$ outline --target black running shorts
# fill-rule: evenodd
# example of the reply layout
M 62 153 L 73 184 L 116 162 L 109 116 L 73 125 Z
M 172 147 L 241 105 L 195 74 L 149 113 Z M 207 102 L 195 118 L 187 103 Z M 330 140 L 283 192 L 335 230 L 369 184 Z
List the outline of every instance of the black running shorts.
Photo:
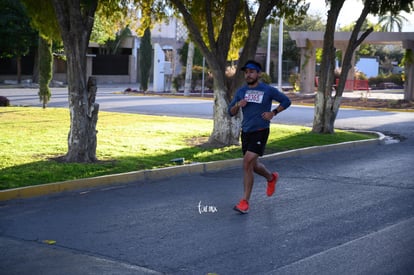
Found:
M 268 139 L 269 133 L 269 127 L 264 129 L 252 132 L 242 132 L 241 134 L 242 148 L 243 155 L 248 151 L 254 152 L 260 156 L 263 156 L 266 144 Z

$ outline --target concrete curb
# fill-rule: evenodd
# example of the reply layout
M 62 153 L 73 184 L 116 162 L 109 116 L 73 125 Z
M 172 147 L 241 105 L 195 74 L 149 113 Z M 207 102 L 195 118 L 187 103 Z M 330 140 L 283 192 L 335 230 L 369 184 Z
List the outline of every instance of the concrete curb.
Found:
M 0 191 L 0 201 L 4 201 L 16 199 L 23 199 L 51 194 L 78 190 L 82 190 L 112 185 L 120 185 L 135 182 L 143 182 L 151 180 L 157 180 L 182 175 L 187 175 L 218 171 L 231 168 L 242 167 L 242 158 L 227 160 L 202 163 L 196 163 L 178 166 L 149 170 L 136 171 L 132 172 L 75 180 L 17 188 Z M 322 146 L 316 146 L 286 151 L 263 156 L 262 159 L 267 160 L 275 160 L 284 158 L 304 155 L 321 152 L 327 152 L 335 150 L 383 143 L 386 137 L 382 133 L 369 131 L 355 131 L 357 132 L 377 135 L 377 138 L 365 140 L 340 143 Z

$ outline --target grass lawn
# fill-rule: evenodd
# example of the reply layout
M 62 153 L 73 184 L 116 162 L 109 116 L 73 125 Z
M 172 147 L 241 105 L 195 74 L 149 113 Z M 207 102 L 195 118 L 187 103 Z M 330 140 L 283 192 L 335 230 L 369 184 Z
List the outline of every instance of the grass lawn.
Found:
M 67 137 L 70 125 L 68 109 L 60 108 L 12 107 L 0 108 L 0 190 L 82 178 L 99 176 L 176 165 L 171 160 L 175 158 L 185 158 L 185 163 L 214 161 L 241 157 L 241 151 L 239 146 L 232 146 L 221 148 L 212 148 L 205 145 L 213 127 L 213 121 L 205 119 L 183 118 L 100 112 L 97 126 L 98 134 L 97 156 L 100 162 L 90 164 L 64 163 L 54 160 L 67 152 Z M 312 133 L 308 127 L 277 125 L 272 124 L 266 154 L 299 148 L 372 138 L 372 136 L 337 130 L 334 135 L 325 135 Z

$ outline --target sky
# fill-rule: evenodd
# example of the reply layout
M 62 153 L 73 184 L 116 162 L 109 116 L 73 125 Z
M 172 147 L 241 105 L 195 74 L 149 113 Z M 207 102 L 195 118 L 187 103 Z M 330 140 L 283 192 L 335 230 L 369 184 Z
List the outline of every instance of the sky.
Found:
M 338 23 L 341 26 L 349 25 L 351 22 L 355 22 L 359 16 L 363 6 L 362 0 L 346 0 L 342 8 L 338 19 Z M 307 0 L 306 2 L 311 3 L 308 12 L 310 14 L 318 14 L 322 16 L 326 19 L 326 16 L 328 8 L 326 5 L 325 0 Z M 414 13 L 408 14 L 404 12 L 400 14 L 410 21 L 408 22 L 404 22 L 402 32 L 414 32 Z M 372 16 L 368 16 L 369 20 L 375 23 L 379 20 Z

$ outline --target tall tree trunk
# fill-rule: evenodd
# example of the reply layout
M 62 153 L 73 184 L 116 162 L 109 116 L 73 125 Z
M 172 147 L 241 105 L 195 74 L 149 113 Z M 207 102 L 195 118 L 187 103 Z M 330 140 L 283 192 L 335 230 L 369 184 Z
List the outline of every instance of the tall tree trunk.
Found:
M 243 48 L 238 61 L 239 65 L 235 75 L 229 79 L 225 77 L 226 66 L 223 65 L 220 73 L 223 79 L 222 83 L 218 81 L 219 77 L 213 73 L 215 84 L 218 83 L 218 86 L 214 86 L 214 127 L 210 138 L 210 142 L 214 142 L 226 145 L 238 145 L 239 143 L 241 120 L 242 122 L 242 112 L 231 118 L 228 113 L 228 105 L 237 89 L 242 85 L 244 81 L 243 72 L 241 72 L 240 68 L 247 60 L 255 58 L 256 49 L 259 42 L 261 31 L 271 10 L 276 4 L 277 1 L 262 1 L 258 10 L 254 22 L 249 22 L 249 34 Z M 226 53 L 223 64 L 226 64 Z M 218 47 L 218 51 L 220 51 L 222 47 Z M 207 58 L 207 62 L 212 62 Z
M 414 77 L 414 64 L 410 64 L 405 66 L 406 70 L 405 74 L 406 76 L 404 94 L 404 100 L 410 101 L 414 101 L 414 80 L 412 77 Z M 412 76 L 410 77 L 412 78 L 408 78 L 408 76 Z
M 228 105 L 236 89 L 242 84 L 243 76 L 239 69 L 237 71 L 236 76 L 231 78 L 228 83 L 226 79 L 227 60 L 237 15 L 241 12 L 245 11 L 248 28 L 247 40 L 240 55 L 239 62 L 243 63 L 250 59 L 254 59 L 261 31 L 269 15 L 274 7 L 283 2 L 279 0 L 261 1 L 256 14 L 254 18 L 254 22 L 250 22 L 248 7 L 246 1 L 226 1 L 220 31 L 215 34 L 214 27 L 216 19 L 210 8 L 214 1 L 208 0 L 204 1 L 206 8 L 206 22 L 208 37 L 208 43 L 205 42 L 201 33 L 191 14 L 184 5 L 183 1 L 175 0 L 171 0 L 172 4 L 180 11 L 194 43 L 198 46 L 206 60 L 213 75 L 214 81 L 214 111 L 213 115 L 214 123 L 214 127 L 209 140 L 211 143 L 223 145 L 231 145 L 238 144 L 239 140 L 241 116 L 230 117 L 227 111 Z
M 191 89 L 192 73 L 193 62 L 194 52 L 194 43 L 191 41 L 190 40 L 188 47 L 187 60 L 185 77 L 184 94 L 184 96 L 190 96 Z
M 410 101 L 414 101 L 414 49 L 409 49 L 410 45 L 407 41 L 406 50 L 404 60 L 405 58 L 405 83 L 404 96 L 404 100 Z M 412 47 L 414 48 L 414 42 L 411 46 Z
M 96 91 L 96 83 L 92 78 L 87 86 L 86 79 L 86 55 L 93 23 L 93 19 L 97 4 L 97 0 L 93 0 L 85 2 L 66 0 L 53 0 L 53 3 L 61 31 L 65 52 L 67 59 L 67 69 L 69 100 L 70 122 L 70 128 L 68 136 L 68 151 L 65 157 L 66 162 L 92 162 L 96 161 L 96 125 L 99 108 L 99 105 L 95 103 Z
M 68 70 L 69 106 L 71 124 L 68 138 L 68 151 L 66 155 L 66 161 L 71 162 L 92 162 L 96 161 L 96 135 L 97 131 L 91 126 L 96 125 L 97 115 L 99 105 L 95 103 L 95 95 L 92 93 L 96 92 L 96 85 L 90 85 L 93 90 L 89 92 L 86 80 L 86 51 L 82 53 L 75 51 L 67 54 Z M 95 145 L 95 147 L 90 147 L 90 145 Z M 81 47 L 73 47 L 76 49 Z
M 321 64 L 321 74 L 317 94 L 315 100 L 315 107 L 313 125 L 312 131 L 319 133 L 334 133 L 334 123 L 340 103 L 341 97 L 336 95 L 336 91 L 333 91 L 335 63 L 335 55 L 334 38 L 336 22 L 340 11 L 345 0 L 336 0 L 331 2 L 331 6 L 328 15 L 326 28 L 324 36 L 322 61 Z
M 320 133 L 334 133 L 334 124 L 338 113 L 342 98 L 343 93 L 349 72 L 352 67 L 353 55 L 356 49 L 362 42 L 373 30 L 371 27 L 359 36 L 361 28 L 370 10 L 370 2 L 366 1 L 352 32 L 344 55 L 338 85 L 333 88 L 334 82 L 335 58 L 334 37 L 336 21 L 344 1 L 335 1 L 331 0 L 331 8 L 328 13 L 328 19 L 324 39 L 324 44 L 321 68 L 322 68 L 320 85 L 315 102 L 315 114 L 312 131 Z
M 231 117 L 228 113 L 228 104 L 230 103 L 230 99 L 228 96 L 228 90 L 225 84 L 225 80 L 222 76 L 220 82 L 220 78 L 216 78 L 213 71 L 213 76 L 215 77 L 214 86 L 214 100 L 213 113 L 214 123 L 213 130 L 209 139 L 209 143 L 220 146 L 223 145 L 238 145 L 239 141 L 241 118 L 241 111 L 237 116 Z M 216 75 L 221 73 L 220 72 L 216 72 Z
M 21 57 L 20 55 L 16 57 L 17 67 L 17 83 L 19 83 L 20 85 L 21 81 Z

